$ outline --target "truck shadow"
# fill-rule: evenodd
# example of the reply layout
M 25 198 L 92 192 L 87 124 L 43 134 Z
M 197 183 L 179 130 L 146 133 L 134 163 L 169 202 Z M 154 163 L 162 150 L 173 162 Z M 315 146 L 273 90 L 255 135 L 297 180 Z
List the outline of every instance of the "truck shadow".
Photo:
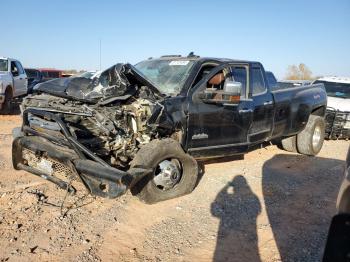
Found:
M 10 112 L 6 112 L 6 113 L 1 112 L 1 109 L 0 111 L 0 115 L 20 115 L 21 113 L 20 108 L 18 104 L 14 104 L 16 105 L 13 105 Z
M 336 199 L 343 176 L 343 167 L 345 162 L 340 160 L 316 157 L 309 157 L 301 155 L 279 154 L 264 163 L 262 170 L 262 187 L 264 202 L 268 218 L 273 234 L 274 239 L 282 261 L 321 261 L 331 218 L 336 212 L 335 207 Z M 239 175 L 226 185 L 218 194 L 211 206 L 212 215 L 218 217 L 220 221 L 214 257 L 214 261 L 261 261 L 259 253 L 257 230 L 257 217 L 261 212 L 261 205 L 258 198 L 252 191 L 244 177 Z
M 215 158 L 211 159 L 199 160 L 197 161 L 198 165 L 198 178 L 196 184 L 196 188 L 205 174 L 205 165 L 213 163 L 223 163 L 238 160 L 242 160 L 244 159 L 244 155 L 232 155 L 234 156 L 230 156 Z
M 220 222 L 216 245 L 216 249 L 214 255 L 214 261 L 260 261 L 258 246 L 257 229 L 256 220 L 261 211 L 261 206 L 258 197 L 253 193 L 246 180 L 243 176 L 238 175 L 221 190 L 214 201 L 211 206 L 211 211 L 212 215 L 220 218 Z
M 265 162 L 263 168 L 262 187 L 264 200 L 269 222 L 271 226 L 276 244 L 280 254 L 282 261 L 321 261 L 328 231 L 331 219 L 335 212 L 336 199 L 343 176 L 343 171 L 344 161 L 332 159 L 316 157 L 309 157 L 300 155 L 280 154 Z

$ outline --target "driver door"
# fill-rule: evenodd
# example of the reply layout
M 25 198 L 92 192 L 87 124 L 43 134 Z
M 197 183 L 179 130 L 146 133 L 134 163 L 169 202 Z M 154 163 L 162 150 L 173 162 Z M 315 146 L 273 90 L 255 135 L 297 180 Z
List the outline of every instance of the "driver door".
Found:
M 18 96 L 23 95 L 27 93 L 27 77 L 25 73 L 23 68 L 19 62 L 15 61 L 11 61 L 11 72 L 13 77 L 14 89 L 14 96 Z
M 189 152 L 194 156 L 209 157 L 214 157 L 232 155 L 246 151 L 248 146 L 247 133 L 252 122 L 253 110 L 253 103 L 251 99 L 247 99 L 249 87 L 248 75 L 249 67 L 247 64 L 232 63 L 216 66 L 205 78 L 200 81 L 189 91 L 188 120 L 187 147 Z M 210 103 L 204 102 L 200 95 L 207 90 L 222 89 L 228 80 L 242 83 L 242 89 L 239 103 L 234 104 L 224 103 Z

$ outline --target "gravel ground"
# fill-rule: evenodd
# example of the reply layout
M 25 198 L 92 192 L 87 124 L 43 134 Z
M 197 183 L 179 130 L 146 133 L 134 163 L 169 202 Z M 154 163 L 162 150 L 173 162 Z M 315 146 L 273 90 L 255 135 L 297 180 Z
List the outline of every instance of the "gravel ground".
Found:
M 274 146 L 259 149 L 238 160 L 226 159 L 217 163 L 206 163 L 204 175 L 193 193 L 183 197 L 149 206 L 142 203 L 129 194 L 113 200 L 92 197 L 80 190 L 76 196 L 70 196 L 52 184 L 25 172 L 13 170 L 11 164 L 11 128 L 20 125 L 20 116 L 0 116 L 0 261 L 186 261 L 320 261 L 330 220 L 335 211 L 335 203 L 342 176 L 344 162 L 349 145 L 349 141 L 327 141 L 318 157 L 307 157 L 282 151 Z

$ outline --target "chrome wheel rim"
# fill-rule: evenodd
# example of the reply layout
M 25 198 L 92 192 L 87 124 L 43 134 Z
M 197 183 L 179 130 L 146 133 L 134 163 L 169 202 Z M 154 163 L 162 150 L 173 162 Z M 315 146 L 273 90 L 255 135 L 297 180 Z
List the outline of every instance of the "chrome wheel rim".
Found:
M 322 135 L 321 128 L 318 126 L 316 126 L 314 130 L 313 136 L 312 139 L 312 144 L 314 149 L 317 148 L 320 142 L 321 138 L 321 133 Z
M 154 175 L 153 182 L 158 189 L 163 190 L 168 190 L 173 188 L 180 182 L 182 175 L 182 170 L 180 162 L 176 159 L 171 159 L 169 160 L 165 160 L 159 163 L 154 173 Z

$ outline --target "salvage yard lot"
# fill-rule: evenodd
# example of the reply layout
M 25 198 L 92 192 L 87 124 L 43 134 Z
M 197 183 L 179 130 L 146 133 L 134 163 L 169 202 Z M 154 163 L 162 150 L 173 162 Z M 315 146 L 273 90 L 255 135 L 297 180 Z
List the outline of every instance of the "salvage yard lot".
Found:
M 54 185 L 23 171 L 13 171 L 11 163 L 11 128 L 20 125 L 21 120 L 19 116 L 0 116 L 0 261 L 56 260 L 61 261 L 208 261 L 214 260 L 220 261 L 317 261 L 321 259 L 330 220 L 335 211 L 335 202 L 341 181 L 344 162 L 349 143 L 348 141 L 326 141 L 318 157 L 309 157 L 285 152 L 272 145 L 247 154 L 244 159 L 229 161 L 205 165 L 205 173 L 193 193 L 183 197 L 150 206 L 142 203 L 130 194 L 111 200 L 91 197 L 80 191 L 76 196 L 68 196 Z

